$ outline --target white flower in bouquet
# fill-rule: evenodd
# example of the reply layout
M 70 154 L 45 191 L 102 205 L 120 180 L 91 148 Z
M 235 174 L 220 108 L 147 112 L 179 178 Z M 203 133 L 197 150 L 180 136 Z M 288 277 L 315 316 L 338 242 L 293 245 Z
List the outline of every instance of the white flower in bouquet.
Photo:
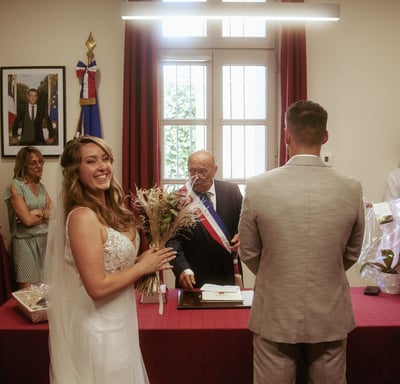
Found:
M 190 230 L 197 222 L 196 205 L 190 198 L 185 195 L 179 193 L 179 191 L 171 192 L 165 192 L 158 187 L 148 189 L 137 189 L 134 199 L 134 206 L 136 214 L 139 219 L 139 224 L 146 236 L 148 243 L 155 246 L 158 249 L 165 247 L 166 242 L 180 230 Z M 141 277 L 138 282 L 136 287 L 138 291 L 146 295 L 150 295 L 159 293 L 160 285 L 160 280 L 157 272 Z

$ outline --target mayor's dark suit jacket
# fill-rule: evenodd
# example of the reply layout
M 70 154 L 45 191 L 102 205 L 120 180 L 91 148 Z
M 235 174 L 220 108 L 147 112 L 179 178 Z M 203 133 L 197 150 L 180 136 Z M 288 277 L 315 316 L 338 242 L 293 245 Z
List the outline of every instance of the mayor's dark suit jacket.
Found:
M 190 233 L 180 234 L 169 240 L 166 246 L 174 248 L 177 252 L 176 259 L 171 263 L 176 279 L 176 287 L 179 287 L 178 279 L 181 272 L 188 268 L 192 269 L 195 274 L 196 288 L 200 288 L 205 283 L 210 283 L 224 285 L 234 285 L 234 280 L 233 259 L 231 254 L 215 241 L 210 236 L 200 221 L 194 228 L 192 228 Z M 216 199 L 216 209 L 218 214 L 224 223 L 230 235 L 229 241 L 237 233 L 242 201 L 242 195 L 237 185 L 232 183 L 220 180 L 214 180 Z M 240 272 L 241 272 L 240 260 L 239 262 Z
M 29 113 L 28 105 L 27 103 L 23 110 L 19 113 L 17 115 L 12 128 L 12 134 L 15 138 L 18 133 L 18 129 L 22 127 L 22 131 L 20 141 L 20 145 L 45 145 L 46 143 L 43 133 L 43 128 L 47 128 L 49 132 L 49 138 L 54 138 L 54 129 L 50 118 L 45 110 L 37 104 L 37 110 L 35 118 L 32 123 Z

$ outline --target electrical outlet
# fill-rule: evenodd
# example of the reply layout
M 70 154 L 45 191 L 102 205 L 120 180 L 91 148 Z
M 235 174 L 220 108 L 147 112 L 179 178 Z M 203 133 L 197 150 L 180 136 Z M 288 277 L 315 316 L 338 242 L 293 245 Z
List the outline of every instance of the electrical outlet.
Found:
M 333 155 L 330 153 L 321 153 L 321 155 L 320 156 L 325 165 L 331 167 L 333 166 Z

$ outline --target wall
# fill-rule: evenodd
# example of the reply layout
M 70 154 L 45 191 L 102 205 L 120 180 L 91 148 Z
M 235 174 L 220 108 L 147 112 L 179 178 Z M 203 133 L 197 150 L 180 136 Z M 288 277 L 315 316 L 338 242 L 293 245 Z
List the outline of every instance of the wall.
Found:
M 333 154 L 333 168 L 362 180 L 365 197 L 371 201 L 381 201 L 387 173 L 400 163 L 400 133 L 397 115 L 400 57 L 397 39 L 400 34 L 400 25 L 396 19 L 400 12 L 400 3 L 395 0 L 341 0 L 341 20 L 336 23 L 307 24 L 308 97 L 320 103 L 328 110 L 330 138 L 323 151 Z M 79 83 L 75 73 L 75 66 L 78 60 L 86 61 L 86 41 L 91 31 L 97 44 L 94 51 L 99 70 L 98 77 L 98 97 L 105 139 L 111 144 L 116 154 L 116 176 L 121 179 L 121 152 L 124 33 L 124 23 L 120 18 L 120 0 L 44 0 L 33 2 L 29 0 L 15 0 L 0 3 L 0 66 L 31 66 L 64 65 L 66 69 L 66 84 L 67 138 L 73 138 L 80 111 L 79 100 Z M 50 193 L 54 197 L 57 165 L 57 159 L 50 159 L 46 162 L 43 179 Z M 13 159 L 0 158 L 0 194 L 12 176 Z M 7 245 L 9 241 L 7 217 L 5 203 L 0 203 L 0 229 Z M 348 273 L 352 285 L 365 285 L 365 281 L 360 281 L 354 269 Z M 251 276 L 245 280 L 251 285 Z M 321 2 L 321 0 L 310 0 L 307 2 Z
M 400 131 L 398 113 L 399 107 L 400 69 L 400 50 L 398 45 L 400 4 L 397 0 L 341 0 L 341 18 L 339 22 L 314 25 L 307 25 L 307 38 L 308 97 L 321 103 L 328 111 L 328 127 L 330 138 L 324 147 L 324 151 L 333 153 L 334 168 L 348 175 L 353 176 L 362 182 L 365 198 L 370 201 L 382 201 L 386 177 L 388 172 L 399 165 L 400 157 Z M 365 281 L 358 279 L 358 265 L 352 268 L 348 274 L 352 285 L 365 285 Z
M 400 2 L 393 0 L 382 0 L 378 2 L 371 0 L 341 0 L 341 20 L 336 23 L 328 23 L 324 26 L 318 25 L 309 25 L 307 29 L 308 97 L 316 100 L 326 107 L 329 113 L 328 126 L 331 137 L 323 150 L 333 153 L 334 168 L 361 180 L 366 198 L 372 201 L 381 201 L 383 196 L 386 174 L 400 163 L 400 134 L 398 112 L 400 77 L 399 71 L 400 51 L 398 47 Z
M 113 148 L 116 155 L 115 171 L 120 180 L 122 172 L 120 155 L 122 151 L 121 133 L 122 129 L 123 66 L 124 46 L 124 23 L 120 17 L 120 0 L 43 0 L 39 1 L 23 0 L 2 1 L 0 5 L 0 66 L 66 66 L 66 138 L 71 139 L 75 134 L 80 111 L 79 99 L 80 85 L 75 73 L 75 68 L 78 61 L 87 62 L 85 43 L 91 31 L 97 44 L 94 51 L 98 69 L 97 75 L 98 99 L 103 129 L 103 135 Z M 47 158 L 43 174 L 43 181 L 52 197 L 56 195 L 55 184 L 58 159 Z M 0 158 L 0 192 L 2 197 L 6 185 L 13 176 L 14 158 Z M 1 198 L 0 209 L 0 229 L 6 244 L 9 244 L 8 222 L 5 204 Z

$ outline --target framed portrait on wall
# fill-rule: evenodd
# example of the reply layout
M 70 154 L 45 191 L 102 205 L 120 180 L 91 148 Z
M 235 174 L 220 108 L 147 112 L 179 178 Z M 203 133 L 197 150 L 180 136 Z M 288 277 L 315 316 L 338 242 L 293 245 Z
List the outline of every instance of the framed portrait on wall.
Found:
M 44 66 L 42 67 L 1 67 L 1 131 L 2 157 L 15 157 L 21 147 L 29 145 L 37 147 L 44 156 L 58 156 L 62 153 L 65 142 L 66 131 L 65 122 L 65 66 Z

